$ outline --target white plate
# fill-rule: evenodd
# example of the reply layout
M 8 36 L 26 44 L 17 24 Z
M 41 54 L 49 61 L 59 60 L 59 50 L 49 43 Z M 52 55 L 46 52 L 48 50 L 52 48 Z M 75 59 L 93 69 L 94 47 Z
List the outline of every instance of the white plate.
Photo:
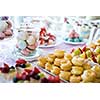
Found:
M 40 45 L 39 48 L 47 48 L 54 47 L 60 44 L 62 40 L 61 39 L 57 39 L 55 44 L 49 45 Z
M 85 43 L 89 41 L 87 39 L 83 39 L 83 42 L 71 42 L 67 41 L 64 39 L 63 38 L 64 43 L 69 44 L 76 45 L 81 44 L 85 44 Z
M 21 58 L 31 62 L 35 60 L 37 60 L 38 57 L 42 54 L 42 50 L 37 48 L 33 53 L 28 56 L 25 56 L 20 53 L 18 49 L 15 48 L 13 52 L 12 53 L 12 57 L 17 60 L 19 58 Z

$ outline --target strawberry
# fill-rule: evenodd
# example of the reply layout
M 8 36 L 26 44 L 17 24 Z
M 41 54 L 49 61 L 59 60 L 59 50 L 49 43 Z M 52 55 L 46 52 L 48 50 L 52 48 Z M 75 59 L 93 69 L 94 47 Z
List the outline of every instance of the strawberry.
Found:
M 40 39 L 40 43 L 41 45 L 45 43 L 45 40 L 44 39 Z
M 5 63 L 4 64 L 4 68 L 5 68 L 9 69 L 9 65 Z
M 49 75 L 51 76 L 48 77 L 49 83 L 54 83 L 55 81 L 54 76 Z
M 73 48 L 70 53 L 71 53 L 76 49 Z
M 2 73 L 8 73 L 10 69 L 9 68 L 8 64 L 4 63 L 4 68 L 1 69 Z
M 92 59 L 96 64 L 97 62 L 97 61 L 95 57 L 93 56 L 92 55 Z
M 79 48 L 79 49 L 81 52 L 82 53 L 84 52 Z
M 23 59 L 18 59 L 16 62 L 16 64 L 26 64 L 28 62 Z
M 22 79 L 22 75 L 18 73 L 17 72 L 16 77 L 17 79 L 21 80 Z
M 55 76 L 54 79 L 54 83 L 60 83 L 60 79 L 59 76 Z
M 86 51 L 86 45 L 82 47 L 82 50 L 83 52 Z
M 22 80 L 30 80 L 30 76 L 26 74 L 22 74 Z
M 23 70 L 29 74 L 33 71 L 30 69 L 25 69 Z
M 0 72 L 2 69 L 2 67 L 0 67 Z
M 34 67 L 34 73 L 38 74 L 39 73 L 40 73 L 39 69 L 36 67 Z
M 44 78 L 41 79 L 41 83 L 49 83 L 49 80 L 48 79 L 44 77 Z

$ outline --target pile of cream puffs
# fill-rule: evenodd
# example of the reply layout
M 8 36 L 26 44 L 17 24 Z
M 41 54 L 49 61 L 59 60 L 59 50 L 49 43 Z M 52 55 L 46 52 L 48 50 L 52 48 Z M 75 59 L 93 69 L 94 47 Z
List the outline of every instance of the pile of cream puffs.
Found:
M 46 55 L 47 56 L 42 56 L 38 58 L 38 63 L 37 61 L 38 66 L 40 66 L 45 69 L 54 74 L 60 77 L 60 78 L 65 80 L 71 83 L 95 83 L 100 82 L 100 66 L 98 65 L 93 65 L 95 66 L 91 65 L 91 63 L 89 61 L 77 55 L 73 55 L 72 53 L 68 53 L 63 50 L 55 50 L 54 53 Z

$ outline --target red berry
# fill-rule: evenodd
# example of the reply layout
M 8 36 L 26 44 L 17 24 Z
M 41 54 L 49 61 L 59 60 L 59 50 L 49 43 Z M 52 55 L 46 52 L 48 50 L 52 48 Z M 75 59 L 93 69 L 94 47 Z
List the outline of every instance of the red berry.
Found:
M 83 52 L 86 51 L 86 46 L 83 46 L 82 49 Z
M 34 73 L 38 74 L 39 73 L 40 73 L 39 69 L 36 67 L 34 67 Z
M 95 57 L 93 56 L 92 55 L 92 59 L 96 64 L 97 62 L 97 61 Z
M 4 64 L 4 68 L 5 68 L 9 69 L 9 65 L 5 63 Z
M 29 74 L 33 71 L 30 69 L 25 69 L 23 70 Z
M 22 59 L 18 59 L 16 62 L 16 64 L 26 64 L 28 62 L 26 60 Z
M 79 49 L 81 52 L 82 53 L 84 52 L 79 48 Z
M 0 67 L 0 72 L 2 69 L 2 67 Z
M 71 53 L 76 49 L 73 48 L 70 53 Z
M 47 78 L 42 78 L 41 81 L 41 83 L 48 83 L 49 82 Z
M 60 79 L 59 76 L 55 76 L 54 79 L 54 83 L 60 83 Z
M 49 75 L 51 76 L 48 77 L 49 83 L 54 83 L 55 79 L 54 81 L 54 76 Z
M 9 68 L 8 64 L 4 63 L 4 67 L 2 68 L 1 69 L 2 73 L 8 73 L 10 69 Z
M 22 79 L 22 75 L 18 73 L 17 72 L 16 77 L 17 79 L 21 80 Z
M 4 73 L 8 73 L 9 71 L 9 69 L 7 68 L 2 68 L 1 72 Z
M 30 80 L 30 76 L 25 74 L 22 74 L 22 80 Z

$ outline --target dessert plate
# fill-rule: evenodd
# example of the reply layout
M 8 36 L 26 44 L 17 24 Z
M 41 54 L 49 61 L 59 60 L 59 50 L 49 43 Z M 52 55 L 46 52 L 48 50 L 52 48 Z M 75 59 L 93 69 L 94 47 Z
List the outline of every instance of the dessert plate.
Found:
M 66 41 L 65 38 L 63 39 L 64 43 L 69 44 L 76 45 L 85 44 L 85 43 L 89 41 L 87 39 L 83 39 L 83 41 L 81 42 L 74 42 Z
M 38 49 L 38 48 L 32 53 L 28 56 L 25 56 L 22 54 L 21 53 L 18 49 L 15 48 L 13 52 L 12 51 L 12 56 L 16 59 L 21 58 L 26 60 L 30 62 L 31 62 L 38 59 L 36 58 L 39 57 L 41 55 L 42 51 L 43 50 Z
M 47 45 L 39 45 L 39 48 L 47 48 L 54 47 L 60 44 L 62 40 L 60 39 L 58 39 L 54 42 L 57 42 L 55 44 Z

